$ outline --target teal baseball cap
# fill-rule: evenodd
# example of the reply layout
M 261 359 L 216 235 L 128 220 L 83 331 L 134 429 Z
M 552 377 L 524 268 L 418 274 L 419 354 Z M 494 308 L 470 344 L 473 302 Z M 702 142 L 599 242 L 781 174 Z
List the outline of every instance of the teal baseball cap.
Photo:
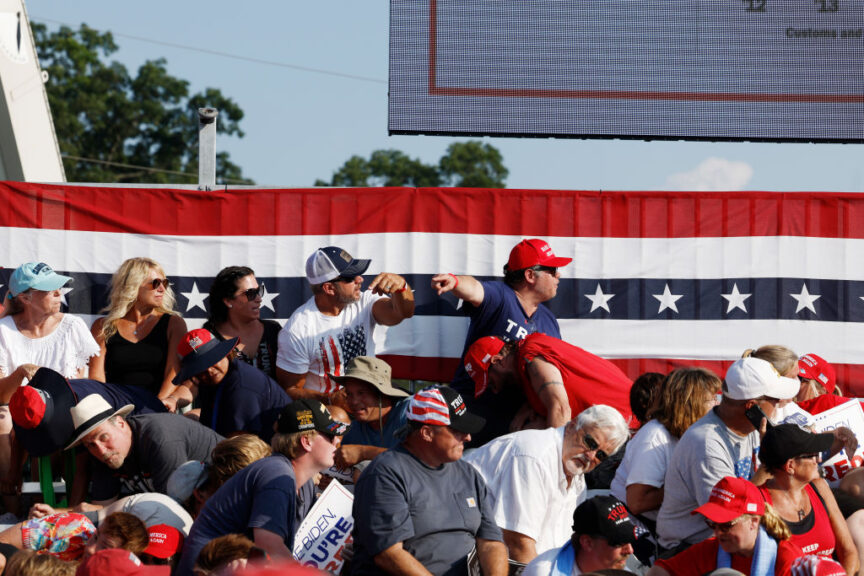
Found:
M 11 299 L 25 291 L 31 289 L 43 291 L 48 291 L 57 290 L 73 280 L 71 277 L 65 276 L 58 274 L 47 264 L 40 262 L 28 262 L 18 267 L 10 276 L 8 297 Z

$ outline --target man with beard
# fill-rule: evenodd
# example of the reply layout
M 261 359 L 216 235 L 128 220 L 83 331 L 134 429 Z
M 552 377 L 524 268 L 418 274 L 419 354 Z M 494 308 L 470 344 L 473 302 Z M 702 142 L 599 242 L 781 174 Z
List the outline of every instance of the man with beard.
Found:
M 465 459 L 477 469 L 488 485 L 495 522 L 502 530 L 512 561 L 527 563 L 539 554 L 559 546 L 571 537 L 570 519 L 579 502 L 585 498 L 584 474 L 617 451 L 628 439 L 628 427 L 622 415 L 612 407 L 599 404 L 582 411 L 576 419 L 559 428 L 520 431 L 500 437 L 466 455 Z
M 146 492 L 166 493 L 168 479 L 179 466 L 190 460 L 211 462 L 211 452 L 223 436 L 189 418 L 171 413 L 156 413 L 127 417 L 134 407 L 130 404 L 116 410 L 98 394 L 92 394 L 85 397 L 70 410 L 75 430 L 74 439 L 66 449 L 82 444 L 96 461 L 92 469 L 91 500 L 102 505 L 112 503 L 117 497 Z
M 315 251 L 306 261 L 306 274 L 313 296 L 293 313 L 278 335 L 277 380 L 292 398 L 314 398 L 326 404 L 334 404 L 345 408 L 345 396 L 339 385 L 329 376 L 343 374 L 345 365 L 355 356 L 375 356 L 373 332 L 376 325 L 393 326 L 414 315 L 414 294 L 405 278 L 397 274 L 382 272 L 373 279 L 365 292 L 361 290 L 363 276 L 372 260 L 354 258 L 342 248 L 329 246 Z

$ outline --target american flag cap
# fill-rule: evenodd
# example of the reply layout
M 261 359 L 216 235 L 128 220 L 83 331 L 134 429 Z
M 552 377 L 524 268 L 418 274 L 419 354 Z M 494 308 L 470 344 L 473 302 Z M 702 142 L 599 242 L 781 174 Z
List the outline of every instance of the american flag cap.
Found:
M 468 434 L 474 434 L 480 431 L 485 424 L 485 419 L 469 412 L 467 407 L 461 395 L 455 390 L 447 386 L 433 386 L 422 390 L 414 394 L 409 400 L 407 419 L 424 424 L 436 426 L 447 426 L 456 431 Z

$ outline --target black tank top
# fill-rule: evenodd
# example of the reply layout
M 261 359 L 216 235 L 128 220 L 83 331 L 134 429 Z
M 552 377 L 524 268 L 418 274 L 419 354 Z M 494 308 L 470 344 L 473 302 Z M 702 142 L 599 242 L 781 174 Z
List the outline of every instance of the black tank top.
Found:
M 163 382 L 168 349 L 168 327 L 170 320 L 170 314 L 163 314 L 151 332 L 142 340 L 136 343 L 131 342 L 122 337 L 119 333 L 115 333 L 106 343 L 105 373 L 107 382 L 117 384 L 135 386 L 145 389 L 157 395 Z

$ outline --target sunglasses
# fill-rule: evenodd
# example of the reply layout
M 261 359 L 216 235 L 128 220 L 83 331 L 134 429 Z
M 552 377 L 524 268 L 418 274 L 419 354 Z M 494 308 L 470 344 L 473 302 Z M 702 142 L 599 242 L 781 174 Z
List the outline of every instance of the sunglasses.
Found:
M 348 277 L 344 277 L 340 276 L 331 281 L 332 282 L 346 283 L 346 284 L 355 282 L 356 276 Z
M 166 278 L 154 278 L 150 284 L 152 290 L 157 290 L 161 285 L 167 290 L 171 285 L 170 281 Z
M 235 298 L 245 294 L 246 299 L 250 302 L 261 296 L 263 297 L 264 291 L 264 285 L 259 285 L 258 287 L 249 289 L 239 293 L 240 294 L 235 295 Z
M 534 270 L 540 272 L 545 272 L 553 276 L 557 275 L 558 267 L 553 267 L 538 265 L 531 268 Z
M 582 442 L 584 446 L 590 451 L 595 452 L 595 457 L 598 462 L 602 462 L 608 458 L 608 454 L 604 451 L 599 448 L 599 444 L 597 442 L 589 433 L 584 433 Z
M 716 531 L 723 533 L 729 532 L 733 527 L 744 519 L 744 516 L 739 516 L 739 517 L 729 522 L 723 523 L 716 523 L 707 519 L 705 519 L 706 524 L 711 530 Z
M 818 453 L 807 453 L 809 454 L 804 454 L 794 457 L 794 459 L 799 460 L 810 459 L 814 459 L 818 460 L 822 454 Z

